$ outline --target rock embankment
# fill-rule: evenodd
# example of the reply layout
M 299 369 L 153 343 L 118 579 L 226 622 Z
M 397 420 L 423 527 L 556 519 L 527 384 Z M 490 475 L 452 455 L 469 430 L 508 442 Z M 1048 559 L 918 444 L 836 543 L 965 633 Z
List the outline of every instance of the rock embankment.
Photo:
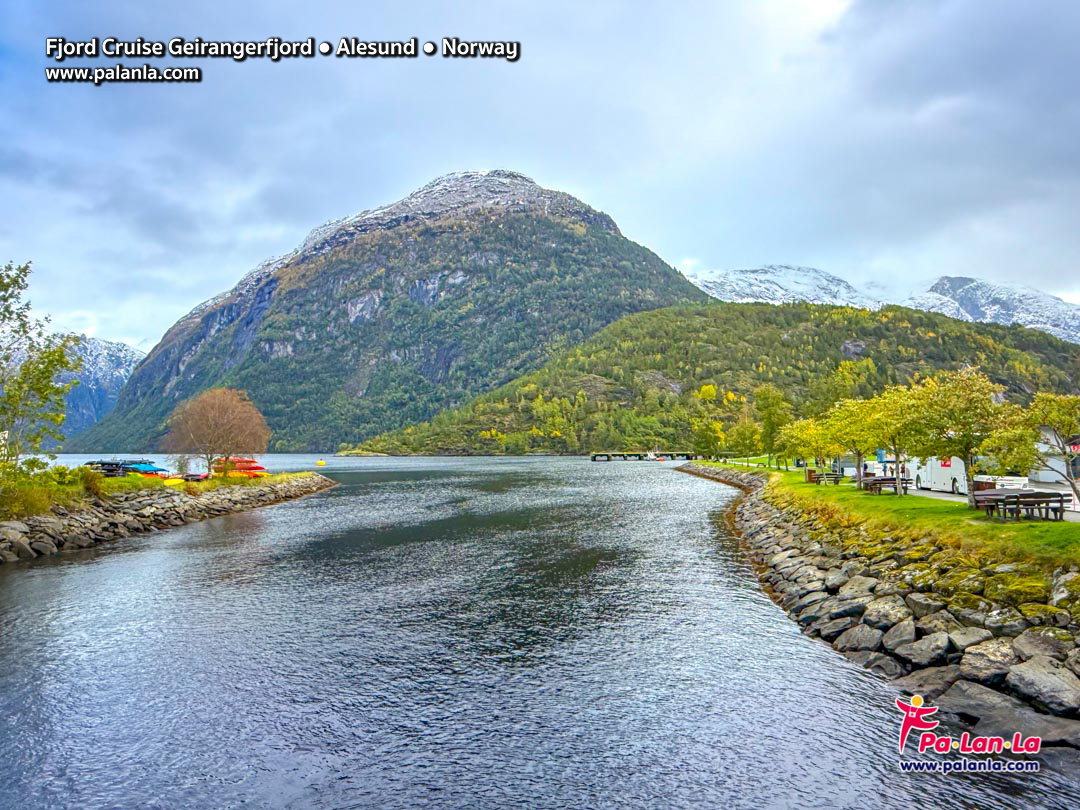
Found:
M 1035 566 L 1013 562 L 995 562 L 927 540 L 914 542 L 873 535 L 862 525 L 831 527 L 798 509 L 776 506 L 764 497 L 767 475 L 689 464 L 679 469 L 741 488 L 746 493 L 730 515 L 769 593 L 806 634 L 820 639 L 857 664 L 889 680 L 902 692 L 919 695 L 976 727 L 977 734 L 1011 736 L 1014 731 L 1043 737 L 1043 744 L 1080 747 L 1080 575 L 1075 567 L 1047 575 Z
M 20 521 L 0 521 L 0 563 L 13 563 L 91 547 L 138 533 L 180 526 L 190 522 L 237 512 L 296 498 L 334 486 L 334 482 L 321 475 L 309 473 L 262 485 L 228 486 L 193 495 L 168 487 L 121 492 L 104 499 L 92 498 L 84 508 L 70 510 L 57 506 L 50 514 L 33 516 Z

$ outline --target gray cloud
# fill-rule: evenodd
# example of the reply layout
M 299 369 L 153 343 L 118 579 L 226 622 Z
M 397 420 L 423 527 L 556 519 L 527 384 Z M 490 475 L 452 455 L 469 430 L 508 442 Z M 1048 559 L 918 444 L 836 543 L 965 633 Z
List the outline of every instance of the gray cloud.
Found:
M 35 259 L 34 301 L 60 323 L 86 324 L 88 311 L 98 313 L 97 334 L 149 344 L 196 303 L 230 285 L 263 258 L 288 251 L 316 224 L 396 199 L 439 173 L 468 168 L 508 166 L 611 212 L 625 232 L 673 262 L 692 256 L 708 267 L 776 262 L 812 264 L 855 278 L 960 273 L 1033 283 L 1053 292 L 1080 296 L 1078 206 L 1080 109 L 1071 85 L 1080 61 L 1073 44 L 1080 33 L 1080 6 L 1050 1 L 1021 4 L 992 0 L 729 3 L 525 3 L 342 3 L 316 9 L 273 0 L 252 11 L 217 2 L 193 2 L 177 8 L 123 4 L 8 4 L 0 19 L 0 259 Z M 318 59 L 287 62 L 205 60 L 199 85 L 52 85 L 44 83 L 44 38 L 56 35 L 223 39 L 292 38 L 509 38 L 522 40 L 522 60 L 514 64 L 436 58 L 398 61 Z

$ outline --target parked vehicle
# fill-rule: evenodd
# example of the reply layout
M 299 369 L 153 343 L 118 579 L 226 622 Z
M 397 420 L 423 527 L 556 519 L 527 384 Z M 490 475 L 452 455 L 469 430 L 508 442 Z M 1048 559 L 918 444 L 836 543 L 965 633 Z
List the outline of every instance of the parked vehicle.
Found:
M 966 465 L 963 460 L 957 457 L 944 458 L 931 457 L 923 459 L 913 459 L 915 489 L 947 492 L 960 495 L 967 495 Z M 1021 476 L 975 475 L 974 480 L 976 490 L 997 488 L 1018 489 L 1029 488 L 1028 477 Z

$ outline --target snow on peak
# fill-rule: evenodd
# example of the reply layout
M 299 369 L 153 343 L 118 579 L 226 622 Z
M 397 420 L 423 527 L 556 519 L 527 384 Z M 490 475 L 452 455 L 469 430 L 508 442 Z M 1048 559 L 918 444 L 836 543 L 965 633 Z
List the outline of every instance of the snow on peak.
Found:
M 876 308 L 881 305 L 879 300 L 860 291 L 845 280 L 816 268 L 785 265 L 768 265 L 763 267 L 712 271 L 688 276 L 689 280 L 709 295 L 724 301 L 745 302 L 787 303 L 797 301 L 806 301 L 811 303 Z
M 453 214 L 462 214 L 479 209 L 495 208 L 518 211 L 537 210 L 549 215 L 583 220 L 618 234 L 618 229 L 609 217 L 568 194 L 543 188 L 526 175 L 504 169 L 453 172 L 435 179 L 396 202 L 325 223 L 313 229 L 296 249 L 287 254 L 267 260 L 245 275 L 232 290 L 220 294 L 198 305 L 185 318 L 196 317 L 226 299 L 251 293 L 280 268 L 297 261 L 305 261 L 347 243 L 364 232 L 390 228 L 410 222 L 435 220 Z
M 1033 288 L 1013 283 L 999 283 L 964 276 L 943 276 L 917 284 L 911 293 L 900 292 L 878 284 L 859 288 L 839 277 L 815 268 L 780 265 L 771 265 L 758 268 L 714 271 L 687 276 L 690 281 L 711 296 L 724 301 L 782 303 L 801 301 L 813 303 L 863 307 L 872 309 L 890 303 L 938 313 L 969 322 L 991 322 L 1007 325 L 1016 324 L 1043 331 L 1066 341 L 1080 344 L 1080 306 Z

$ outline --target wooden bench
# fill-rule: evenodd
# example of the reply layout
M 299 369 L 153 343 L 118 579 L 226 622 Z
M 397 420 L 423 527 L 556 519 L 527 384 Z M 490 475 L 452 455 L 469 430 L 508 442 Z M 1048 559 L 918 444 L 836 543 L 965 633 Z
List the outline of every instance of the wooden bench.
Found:
M 1002 520 L 1026 518 L 1063 521 L 1066 507 L 1064 493 L 1055 493 L 996 489 L 974 493 L 976 506 L 984 510 L 988 518 L 1000 517 Z
M 872 494 L 880 495 L 883 488 L 888 488 L 896 491 L 898 487 L 902 494 L 906 494 L 909 487 L 912 482 L 910 479 L 902 478 L 898 479 L 894 477 L 875 477 L 868 479 L 864 479 L 863 488 Z

